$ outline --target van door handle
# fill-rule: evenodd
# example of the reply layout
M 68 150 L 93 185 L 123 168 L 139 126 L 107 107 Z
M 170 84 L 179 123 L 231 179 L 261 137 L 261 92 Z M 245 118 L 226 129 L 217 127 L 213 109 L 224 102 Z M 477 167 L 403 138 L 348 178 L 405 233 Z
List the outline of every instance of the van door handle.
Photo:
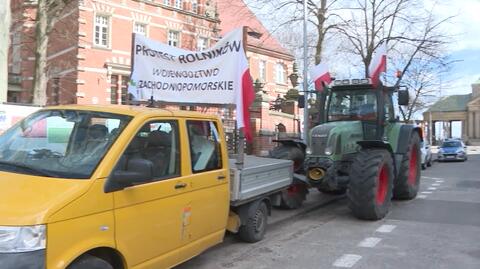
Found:
M 174 188 L 177 189 L 181 189 L 186 187 L 188 185 L 185 183 L 177 183 Z
M 219 180 L 223 180 L 226 179 L 226 176 L 224 175 L 220 175 L 216 178 Z

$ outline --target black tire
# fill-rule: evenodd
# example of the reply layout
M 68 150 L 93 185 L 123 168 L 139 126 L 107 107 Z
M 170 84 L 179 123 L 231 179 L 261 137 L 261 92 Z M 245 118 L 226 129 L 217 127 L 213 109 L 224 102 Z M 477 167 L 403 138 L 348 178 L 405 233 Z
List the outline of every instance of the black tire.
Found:
M 410 200 L 416 197 L 419 187 L 421 172 L 420 173 L 421 159 L 420 142 L 420 138 L 417 132 L 413 132 L 410 140 L 407 152 L 403 157 L 400 168 L 399 169 L 398 176 L 395 182 L 393 192 L 393 198 L 401 200 Z
M 293 145 L 281 145 L 276 147 L 269 152 L 269 157 L 273 158 L 278 159 L 292 160 L 294 163 L 294 172 L 297 173 L 303 173 L 304 169 L 304 165 L 305 155 L 302 149 Z
M 280 208 L 287 209 L 296 209 L 301 207 L 306 198 L 306 196 L 308 192 L 306 185 L 302 183 L 296 183 L 298 184 L 293 184 L 287 189 L 282 191 L 281 194 L 281 201 Z
M 377 149 L 362 149 L 357 155 L 352 163 L 349 186 L 347 192 L 348 205 L 354 216 L 360 219 L 371 220 L 378 220 L 384 218 L 388 212 L 391 202 L 394 174 L 393 161 L 391 155 L 387 150 Z
M 241 240 L 250 243 L 254 243 L 262 240 L 266 232 L 268 215 L 268 210 L 267 206 L 264 202 L 256 203 L 254 202 L 247 205 L 247 212 L 248 216 L 244 224 L 240 228 L 238 234 Z M 250 208 L 253 206 L 254 208 Z
M 322 193 L 330 195 L 341 195 L 345 194 L 347 190 L 346 188 L 336 189 L 329 189 L 321 187 L 317 187 L 318 191 L 320 191 Z
M 67 267 L 67 269 L 113 269 L 113 266 L 106 261 L 100 258 L 90 255 L 83 255 L 72 263 L 72 264 Z

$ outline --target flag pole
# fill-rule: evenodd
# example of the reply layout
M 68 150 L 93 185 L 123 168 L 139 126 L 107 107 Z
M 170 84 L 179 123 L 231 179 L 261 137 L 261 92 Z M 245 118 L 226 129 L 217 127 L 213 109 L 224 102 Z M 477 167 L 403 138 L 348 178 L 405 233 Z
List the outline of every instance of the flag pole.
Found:
M 244 156 L 245 138 L 244 127 L 240 128 L 239 129 L 239 136 L 237 140 L 237 147 L 236 166 L 239 170 L 243 169 L 244 165 Z M 246 55 L 247 47 L 247 28 L 245 25 L 242 29 L 243 30 L 243 34 L 242 43 L 244 52 Z M 248 106 L 247 108 L 243 108 L 245 109 L 249 109 Z M 237 111 L 238 114 L 238 108 L 236 111 Z
M 303 138 L 306 144 L 307 143 L 308 125 L 309 116 L 308 107 L 308 86 L 307 75 L 308 61 L 307 32 L 307 0 L 304 0 L 303 3 L 304 14 L 303 19 L 303 42 L 304 48 L 303 46 L 304 53 L 303 80 L 304 102 L 304 127 Z

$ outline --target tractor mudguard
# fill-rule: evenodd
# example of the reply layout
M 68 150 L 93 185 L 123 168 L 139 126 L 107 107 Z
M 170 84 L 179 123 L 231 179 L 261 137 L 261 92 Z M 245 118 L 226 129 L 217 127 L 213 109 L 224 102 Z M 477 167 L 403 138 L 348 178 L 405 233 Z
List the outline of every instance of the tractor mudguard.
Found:
M 408 149 L 408 147 L 412 133 L 412 132 L 417 131 L 419 134 L 421 141 L 423 141 L 423 137 L 420 128 L 412 125 L 402 125 L 400 129 L 400 132 L 398 140 L 397 149 L 395 153 L 398 154 L 402 154 L 402 155 L 406 153 Z
M 290 145 L 298 147 L 304 151 L 305 151 L 306 147 L 307 147 L 304 141 L 300 139 L 275 139 L 271 141 L 274 142 L 276 142 L 286 146 Z

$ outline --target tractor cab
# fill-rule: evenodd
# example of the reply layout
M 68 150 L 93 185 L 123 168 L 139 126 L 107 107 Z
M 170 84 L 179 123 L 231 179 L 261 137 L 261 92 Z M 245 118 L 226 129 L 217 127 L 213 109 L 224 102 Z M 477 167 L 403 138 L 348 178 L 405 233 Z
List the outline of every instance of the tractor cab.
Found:
M 363 140 L 381 140 L 384 135 L 384 127 L 390 122 L 394 122 L 398 121 L 394 111 L 393 98 L 393 93 L 398 91 L 399 95 L 399 105 L 404 105 L 408 104 L 408 91 L 399 89 L 394 87 L 386 87 L 380 84 L 376 89 L 369 79 L 347 79 L 345 80 L 338 80 L 334 81 L 334 85 L 324 93 L 325 95 L 320 104 L 320 110 L 322 107 L 325 116 L 321 116 L 318 124 L 343 121 L 360 121 L 362 125 Z

